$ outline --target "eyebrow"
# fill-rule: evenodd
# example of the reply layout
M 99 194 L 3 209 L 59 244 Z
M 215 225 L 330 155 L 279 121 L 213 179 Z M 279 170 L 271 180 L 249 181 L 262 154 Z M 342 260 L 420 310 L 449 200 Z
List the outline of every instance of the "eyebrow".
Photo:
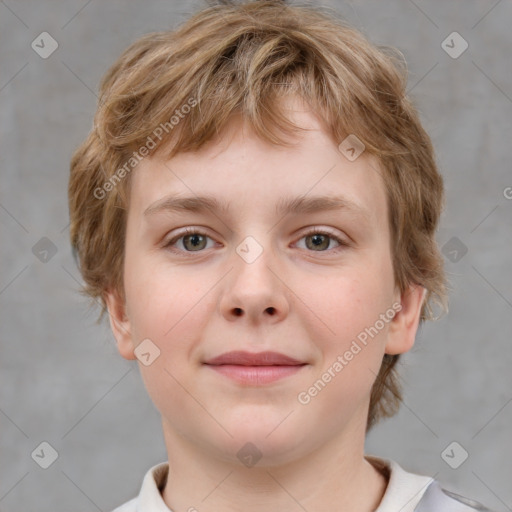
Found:
M 323 196 L 309 197 L 301 196 L 297 197 L 281 199 L 276 206 L 275 215 L 296 214 L 308 214 L 322 211 L 339 210 L 345 210 L 359 215 L 369 221 L 369 213 L 367 209 L 360 205 L 346 198 L 339 196 Z M 144 211 L 144 215 L 147 216 L 163 212 L 186 212 L 203 213 L 210 211 L 224 213 L 229 213 L 229 204 L 222 203 L 212 196 L 198 196 L 182 197 L 173 195 L 164 198 L 152 204 Z

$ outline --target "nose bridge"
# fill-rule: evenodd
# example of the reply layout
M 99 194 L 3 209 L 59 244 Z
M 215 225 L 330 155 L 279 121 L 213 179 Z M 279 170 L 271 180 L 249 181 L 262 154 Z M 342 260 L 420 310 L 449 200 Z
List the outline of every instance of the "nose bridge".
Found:
M 272 247 L 271 234 L 262 230 L 256 235 L 246 235 L 236 247 L 232 256 L 232 269 L 227 287 L 224 292 L 220 304 L 223 314 L 230 317 L 239 316 L 247 316 L 253 319 L 262 318 L 265 314 L 278 317 L 286 314 L 289 309 L 283 283 L 278 276 L 279 265 L 276 253 Z
M 270 237 L 267 232 L 264 239 L 261 234 L 256 235 L 258 238 L 252 235 L 246 236 L 236 247 L 235 251 L 237 254 L 247 265 L 251 265 L 258 260 L 267 262 L 269 250 L 271 249 L 270 244 Z
M 250 235 L 246 236 L 235 248 L 234 260 L 234 275 L 238 284 L 242 286 L 249 286 L 250 288 L 242 291 L 246 293 L 257 292 L 262 293 L 265 289 L 268 294 L 274 286 L 274 274 L 271 267 L 275 265 L 271 243 L 271 235 L 267 232 L 266 234 Z

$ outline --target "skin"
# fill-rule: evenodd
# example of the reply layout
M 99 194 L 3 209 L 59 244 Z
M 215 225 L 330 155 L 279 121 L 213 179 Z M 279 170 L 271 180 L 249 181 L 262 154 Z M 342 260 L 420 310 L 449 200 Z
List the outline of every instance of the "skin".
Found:
M 169 465 L 169 478 L 162 495 L 167 506 L 176 512 L 194 507 L 203 512 L 245 511 L 328 511 L 335 510 L 375 511 L 386 489 L 387 481 L 364 457 L 365 428 L 371 390 L 384 354 L 404 353 L 413 347 L 425 289 L 414 285 L 402 295 L 394 285 L 385 189 L 378 161 L 365 153 L 351 163 L 338 149 L 313 113 L 297 98 L 291 102 L 290 118 L 309 130 L 298 136 L 295 147 L 278 147 L 258 139 L 243 120 L 235 117 L 226 130 L 197 153 L 182 153 L 167 161 L 154 157 L 144 159 L 132 175 L 124 264 L 125 301 L 112 289 L 106 295 L 112 328 L 122 357 L 135 360 L 134 349 L 148 337 L 161 352 L 151 365 L 138 364 L 150 397 L 161 414 Z M 277 351 L 307 363 L 297 374 L 263 386 L 241 385 L 203 365 L 204 360 L 232 350 Z M 298 402 L 298 393 L 308 390 L 337 359 L 347 351 L 358 334 L 374 324 L 396 302 L 403 307 L 307 405 Z M 344 209 L 275 216 L 275 205 L 284 197 L 331 195 L 337 193 L 364 207 L 368 218 Z M 167 196 L 209 194 L 229 204 L 230 212 L 159 212 L 144 216 L 145 209 Z M 205 229 L 207 236 L 198 252 L 181 237 L 170 247 L 165 246 L 186 227 Z M 248 264 L 235 250 L 248 235 L 256 239 L 264 252 Z M 255 466 L 246 467 L 236 454 L 249 441 L 263 454 Z M 317 249 L 312 243 L 314 228 L 328 229 L 347 246 L 327 237 Z

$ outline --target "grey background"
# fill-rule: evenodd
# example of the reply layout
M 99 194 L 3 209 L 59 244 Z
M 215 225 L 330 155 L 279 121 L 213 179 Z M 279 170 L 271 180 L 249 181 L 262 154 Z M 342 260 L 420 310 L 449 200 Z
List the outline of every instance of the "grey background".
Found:
M 101 76 L 129 43 L 146 32 L 174 27 L 205 3 L 151 0 L 143 2 L 102 1 L 6 0 L 0 2 L 0 81 L 1 184 L 0 201 L 1 249 L 0 286 L 1 364 L 0 379 L 0 512 L 110 510 L 137 494 L 145 473 L 151 466 L 166 459 L 159 417 L 144 388 L 135 361 L 125 361 L 117 352 L 107 324 L 95 325 L 97 313 L 77 291 L 81 279 L 72 258 L 68 238 L 67 184 L 70 155 L 91 127 L 96 101 L 95 93 Z M 511 444 L 512 394 L 512 270 L 512 201 L 505 196 L 512 184 L 510 161 L 512 98 L 511 34 L 512 6 L 509 1 L 344 1 L 322 2 L 333 7 L 378 44 L 397 46 L 406 56 L 410 71 L 409 88 L 434 142 L 447 190 L 447 206 L 437 240 L 443 247 L 455 236 L 468 250 L 458 262 L 447 252 L 446 266 L 452 287 L 449 315 L 421 327 L 414 349 L 404 359 L 405 402 L 397 416 L 380 424 L 367 438 L 367 453 L 393 458 L 409 471 L 435 476 L 450 490 L 478 500 L 499 512 L 512 510 L 512 448 Z M 47 441 L 59 452 L 58 460 L 45 471 L 30 456 L 42 441 Z M 470 46 L 457 60 L 450 57 L 440 45 L 451 32 L 458 31 Z M 50 58 L 42 59 L 31 47 L 31 42 L 45 30 L 60 44 Z M 449 467 L 440 454 L 454 440 L 470 454 L 458 470 Z M 44 236 L 51 240 L 57 252 L 44 263 L 33 248 Z

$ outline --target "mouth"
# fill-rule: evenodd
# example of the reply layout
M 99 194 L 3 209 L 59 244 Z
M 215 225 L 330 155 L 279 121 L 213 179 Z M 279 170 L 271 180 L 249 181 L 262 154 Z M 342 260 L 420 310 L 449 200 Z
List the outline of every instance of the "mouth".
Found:
M 252 366 L 271 366 L 275 365 L 284 366 L 293 366 L 305 364 L 304 362 L 298 360 L 277 352 L 265 351 L 267 352 L 254 353 L 243 351 L 232 351 L 220 355 L 209 360 L 204 364 L 215 365 L 229 365 Z
M 261 385 L 271 383 L 298 373 L 307 363 L 298 360 L 276 352 L 269 352 L 253 353 L 241 351 L 233 351 L 221 355 L 209 360 L 204 364 L 216 372 L 237 382 L 244 385 Z

